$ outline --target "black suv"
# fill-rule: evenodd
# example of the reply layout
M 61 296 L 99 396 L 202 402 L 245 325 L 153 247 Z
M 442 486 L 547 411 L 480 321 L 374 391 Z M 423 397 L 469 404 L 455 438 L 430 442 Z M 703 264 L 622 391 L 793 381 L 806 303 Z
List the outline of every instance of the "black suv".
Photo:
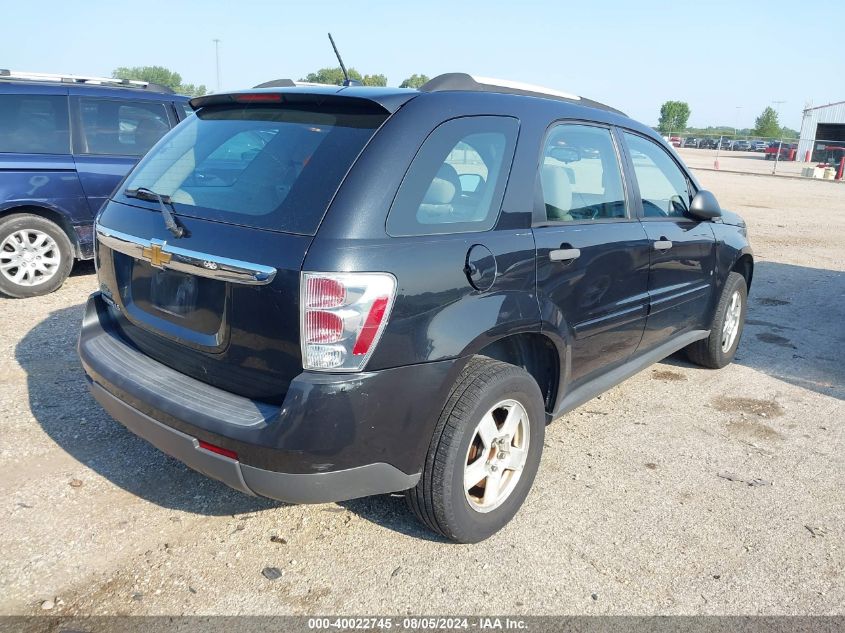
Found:
M 196 115 L 170 133 L 139 164 L 98 216 L 96 258 L 101 289 L 88 300 L 78 349 L 95 398 L 120 422 L 167 453 L 241 491 L 292 502 L 322 502 L 402 491 L 423 523 L 454 541 L 477 542 L 506 525 L 526 498 L 538 468 L 546 423 L 683 347 L 695 362 L 715 369 L 731 362 L 741 335 L 753 265 L 744 223 L 700 187 L 669 146 L 649 128 L 600 103 L 530 86 L 449 73 L 416 90 L 352 87 L 272 88 L 193 98 Z

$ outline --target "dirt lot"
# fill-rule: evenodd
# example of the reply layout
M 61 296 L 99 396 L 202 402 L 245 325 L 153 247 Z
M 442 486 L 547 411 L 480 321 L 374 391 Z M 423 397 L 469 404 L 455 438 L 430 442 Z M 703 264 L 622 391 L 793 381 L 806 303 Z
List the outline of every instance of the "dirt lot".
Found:
M 729 207 L 746 216 L 758 259 L 746 328 L 736 363 L 721 371 L 701 370 L 673 356 L 550 425 L 541 470 L 526 506 L 509 527 L 482 545 L 460 547 L 434 539 L 406 512 L 402 498 L 380 497 L 337 504 L 293 507 L 245 497 L 186 469 L 114 423 L 88 395 L 74 349 L 83 300 L 97 286 L 91 266 L 81 266 L 59 293 L 28 301 L 0 300 L 4 326 L 0 334 L 0 525 L 4 551 L 0 563 L 0 614 L 434 613 L 593 614 L 845 614 L 845 332 L 845 185 L 701 171 L 700 178 Z M 268 567 L 278 567 L 282 577 L 269 581 L 261 572 Z

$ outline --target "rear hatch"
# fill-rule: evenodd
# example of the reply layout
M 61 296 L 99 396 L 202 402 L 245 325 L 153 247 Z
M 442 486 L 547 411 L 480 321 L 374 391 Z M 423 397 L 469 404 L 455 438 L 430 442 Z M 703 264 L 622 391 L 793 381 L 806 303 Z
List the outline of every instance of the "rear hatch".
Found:
M 334 194 L 353 162 L 389 113 L 381 106 L 365 99 L 278 93 L 248 93 L 207 99 L 197 113 L 162 139 L 133 171 L 100 214 L 97 224 L 100 287 L 122 334 L 147 355 L 183 373 L 239 395 L 276 403 L 283 399 L 290 381 L 302 371 L 299 338 L 299 288 L 301 267 L 311 241 Z M 178 226 L 165 226 L 169 214 Z

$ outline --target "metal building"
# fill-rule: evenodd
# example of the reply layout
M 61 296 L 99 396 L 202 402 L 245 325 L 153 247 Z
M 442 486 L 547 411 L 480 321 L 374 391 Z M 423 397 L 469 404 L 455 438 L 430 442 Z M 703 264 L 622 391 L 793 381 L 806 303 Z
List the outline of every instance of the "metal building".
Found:
M 845 148 L 845 100 L 820 106 L 804 109 L 798 150 L 799 160 L 804 158 L 809 150 L 812 162 L 828 162 L 830 153 L 839 154 L 843 153 L 838 148 Z

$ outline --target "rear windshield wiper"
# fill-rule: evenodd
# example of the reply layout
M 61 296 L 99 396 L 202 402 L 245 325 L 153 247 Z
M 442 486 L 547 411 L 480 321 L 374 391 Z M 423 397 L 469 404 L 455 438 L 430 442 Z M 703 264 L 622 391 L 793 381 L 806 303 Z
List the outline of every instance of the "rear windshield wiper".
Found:
M 167 205 L 172 205 L 172 200 L 170 196 L 160 194 L 144 187 L 140 187 L 133 189 L 126 189 L 123 193 L 128 197 L 132 197 L 145 200 L 158 201 L 160 208 L 166 227 L 176 238 L 182 238 L 185 234 L 185 229 L 177 221 L 172 213 L 167 207 Z

